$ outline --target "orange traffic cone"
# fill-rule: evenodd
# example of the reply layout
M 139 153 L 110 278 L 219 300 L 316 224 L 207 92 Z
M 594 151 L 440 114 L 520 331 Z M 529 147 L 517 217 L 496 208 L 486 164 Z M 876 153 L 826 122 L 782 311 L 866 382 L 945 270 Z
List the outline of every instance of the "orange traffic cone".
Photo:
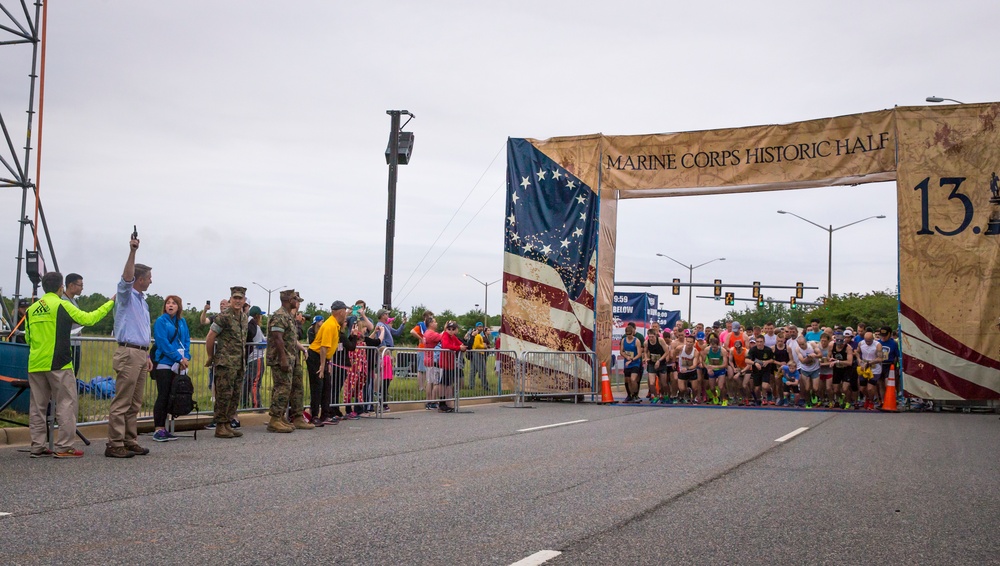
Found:
M 897 398 L 895 372 L 895 365 L 890 365 L 889 374 L 886 380 L 886 389 L 881 410 L 885 412 L 898 412 L 897 403 Z
M 601 395 L 602 399 L 601 404 L 609 404 L 615 402 L 612 392 L 606 364 L 602 362 L 601 367 L 602 372 L 601 379 Z

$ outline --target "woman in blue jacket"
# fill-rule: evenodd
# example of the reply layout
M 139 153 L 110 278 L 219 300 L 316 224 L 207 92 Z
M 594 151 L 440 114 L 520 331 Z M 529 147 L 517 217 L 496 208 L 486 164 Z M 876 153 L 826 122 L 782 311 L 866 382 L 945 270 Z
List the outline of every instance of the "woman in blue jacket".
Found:
M 165 429 L 171 385 L 175 374 L 186 373 L 190 358 L 190 336 L 187 324 L 182 315 L 182 299 L 175 295 L 168 295 L 165 300 L 162 315 L 158 317 L 153 326 L 153 337 L 156 347 L 153 361 L 154 369 L 152 376 L 157 386 L 157 397 L 153 409 L 155 431 L 153 437 L 155 441 L 163 442 L 179 438 Z

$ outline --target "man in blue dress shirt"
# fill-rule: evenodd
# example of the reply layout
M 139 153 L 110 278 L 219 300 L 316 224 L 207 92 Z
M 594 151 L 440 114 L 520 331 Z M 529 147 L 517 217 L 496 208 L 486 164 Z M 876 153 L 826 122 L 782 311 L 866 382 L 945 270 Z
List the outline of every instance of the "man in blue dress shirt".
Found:
M 151 319 L 145 293 L 151 284 L 151 267 L 135 263 L 135 257 L 140 241 L 134 237 L 130 240 L 130 252 L 117 288 L 115 307 L 114 333 L 118 346 L 113 357 L 113 368 L 116 373 L 116 394 L 110 406 L 108 440 L 105 456 L 116 458 L 130 458 L 136 455 L 148 455 L 148 448 L 141 447 L 137 441 L 137 417 L 142 404 L 145 382 L 152 365 L 148 355 L 151 336 Z

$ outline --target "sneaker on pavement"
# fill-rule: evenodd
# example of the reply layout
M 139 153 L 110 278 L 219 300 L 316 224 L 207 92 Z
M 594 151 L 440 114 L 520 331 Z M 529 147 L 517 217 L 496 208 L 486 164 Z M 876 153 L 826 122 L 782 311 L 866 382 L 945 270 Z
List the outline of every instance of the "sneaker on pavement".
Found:
M 205 426 L 205 429 L 210 429 L 208 430 L 214 429 L 216 428 L 216 424 L 213 420 L 213 422 Z
M 149 449 L 141 446 L 138 443 L 126 444 L 125 449 L 135 455 L 146 455 L 149 453 Z
M 52 456 L 54 453 L 46 448 L 39 451 L 32 451 L 29 455 L 30 458 L 40 458 Z
M 84 456 L 84 452 L 80 450 L 74 449 L 70 449 L 65 451 L 59 451 L 54 454 L 54 457 L 58 459 L 79 458 Z
M 164 429 L 159 429 L 154 432 L 152 437 L 154 441 L 161 442 L 166 442 L 170 440 L 168 432 Z
M 135 454 L 130 451 L 123 446 L 115 446 L 107 445 L 104 455 L 111 458 L 132 458 Z
M 231 428 L 236 429 L 240 428 L 241 424 L 239 420 L 235 418 L 231 420 L 230 425 Z
M 172 441 L 179 440 L 178 436 L 170 432 L 167 432 L 166 435 L 167 435 L 167 439 L 168 441 Z

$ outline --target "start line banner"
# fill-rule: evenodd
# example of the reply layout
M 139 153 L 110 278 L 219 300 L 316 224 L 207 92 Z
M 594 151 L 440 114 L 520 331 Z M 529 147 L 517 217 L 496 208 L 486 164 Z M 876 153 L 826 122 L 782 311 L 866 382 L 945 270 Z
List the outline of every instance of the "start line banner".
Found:
M 595 351 L 600 362 L 609 362 L 613 345 L 617 200 L 622 199 L 794 189 L 898 180 L 899 280 L 904 386 L 909 393 L 930 399 L 1000 399 L 1000 145 L 1000 102 L 927 107 L 907 107 L 785 124 L 690 132 L 625 136 L 590 135 L 544 139 L 511 139 L 509 145 L 502 348 Z M 520 161 L 531 150 L 533 158 Z

